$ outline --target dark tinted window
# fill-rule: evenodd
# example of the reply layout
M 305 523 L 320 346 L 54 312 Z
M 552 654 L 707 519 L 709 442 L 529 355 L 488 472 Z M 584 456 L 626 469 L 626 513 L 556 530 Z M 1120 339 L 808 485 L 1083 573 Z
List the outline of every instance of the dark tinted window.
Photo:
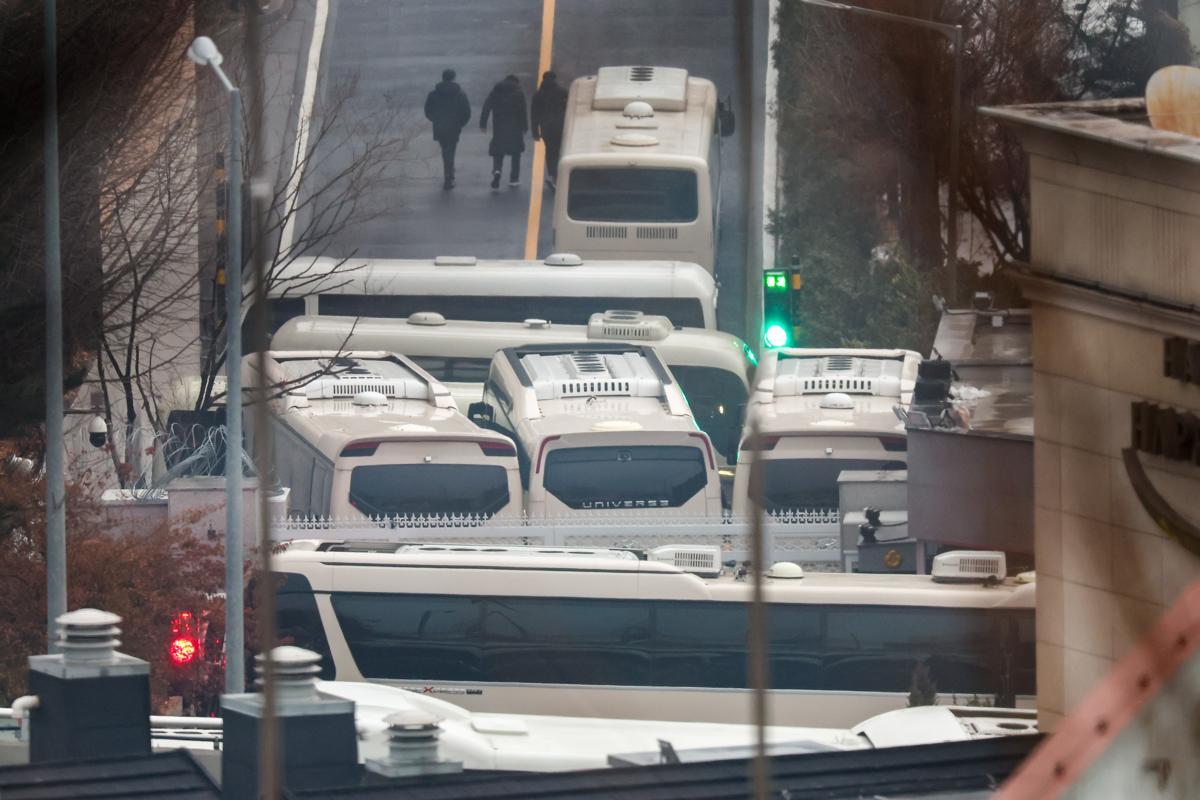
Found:
M 745 687 L 748 681 L 746 648 L 747 614 L 745 605 L 738 603 L 665 602 L 656 603 L 654 682 L 659 685 L 706 687 Z
M 681 506 L 704 488 L 708 480 L 704 456 L 699 448 L 682 446 L 634 446 L 630 447 L 601 447 L 567 448 L 551 451 L 546 458 L 543 481 L 545 490 L 572 509 L 660 508 Z
M 305 299 L 301 297 L 286 297 L 282 298 L 267 298 L 267 327 L 268 335 L 272 335 L 289 320 L 305 313 Z M 249 352 L 257 348 L 257 342 L 254 333 L 256 323 L 255 318 L 258 306 L 254 305 L 247 311 L 242 324 L 243 352 Z
M 356 665 L 365 678 L 394 678 L 460 680 L 485 680 L 480 668 L 482 645 L 480 627 L 483 603 L 481 599 L 449 596 L 334 593 L 332 597 L 333 607 Z
M 279 644 L 294 645 L 322 655 L 320 676 L 321 680 L 333 680 L 335 676 L 334 666 L 316 602 L 308 580 L 302 575 L 290 573 L 272 575 L 277 582 L 276 611 Z
M 470 598 L 420 595 L 333 594 L 333 604 L 353 656 L 364 678 L 378 678 L 646 686 L 747 687 L 746 606 L 724 602 L 605 600 L 562 598 Z M 908 692 L 917 663 L 926 662 L 940 693 L 1032 695 L 1035 691 L 1033 612 L 979 609 L 772 605 L 767 609 L 771 687 L 783 690 Z
M 651 625 L 651 604 L 638 601 L 600 601 L 563 598 L 504 598 L 490 600 L 487 605 L 484 627 L 487 644 L 485 660 L 489 680 L 502 682 L 574 683 L 596 685 L 646 685 L 650 683 L 651 660 L 648 648 Z
M 873 607 L 830 607 L 827 613 L 827 626 L 824 685 L 832 689 L 899 692 L 909 690 L 913 672 L 919 662 L 926 662 L 938 692 L 963 693 L 977 692 L 984 686 L 989 694 L 1000 690 L 1003 661 L 1002 649 L 1004 612 L 987 613 L 968 609 L 940 608 L 905 609 Z
M 561 324 L 586 324 L 592 314 L 614 309 L 641 311 L 646 314 L 667 316 L 677 326 L 705 328 L 703 309 L 699 300 L 694 298 L 574 297 L 549 297 L 401 295 L 324 294 L 318 297 L 318 314 L 326 315 L 404 318 L 421 311 L 435 311 L 450 319 L 498 322 L 521 322 L 527 319 L 538 318 Z
M 686 396 L 698 426 L 710 436 L 714 446 L 731 464 L 736 461 L 738 444 L 742 430 L 742 417 L 747 399 L 747 389 L 740 377 L 725 370 L 711 367 L 679 366 L 672 363 L 669 367 Z
M 697 177 L 694 171 L 675 169 L 624 168 L 575 168 L 569 175 L 568 200 L 568 216 L 573 220 L 611 222 L 692 222 L 698 217 Z
M 505 467 L 467 464 L 411 464 L 407 465 L 371 465 L 356 467 L 352 470 L 349 497 L 351 504 L 364 514 L 375 516 L 471 514 L 490 515 L 504 507 L 509 501 L 507 474 Z
M 439 356 L 410 356 L 410 358 L 439 381 L 483 383 L 488 375 L 491 362 L 490 358 L 444 357 Z
M 801 508 L 835 508 L 839 507 L 838 476 L 844 470 L 901 470 L 906 468 L 905 462 L 899 460 L 831 459 L 793 459 L 763 460 L 764 472 L 763 486 L 765 507 L 768 512 L 784 511 Z

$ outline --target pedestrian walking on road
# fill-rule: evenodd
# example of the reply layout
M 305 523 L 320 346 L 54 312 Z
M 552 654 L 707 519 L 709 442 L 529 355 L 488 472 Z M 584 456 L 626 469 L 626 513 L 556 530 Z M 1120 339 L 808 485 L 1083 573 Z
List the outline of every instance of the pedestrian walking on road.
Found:
M 547 70 L 542 77 L 542 83 L 533 96 L 531 104 L 531 126 L 532 136 L 535 141 L 541 139 L 545 146 L 546 182 L 551 189 L 556 188 L 558 162 L 561 154 L 562 135 L 566 112 L 568 95 L 567 90 L 557 83 L 556 73 Z
M 494 190 L 499 187 L 505 156 L 511 156 L 509 186 L 519 186 L 521 154 L 524 150 L 524 135 L 528 127 L 525 96 L 515 75 L 508 75 L 504 80 L 496 84 L 485 100 L 480 119 L 480 129 L 486 132 L 489 118 L 492 117 L 493 131 L 488 151 L 493 160 L 493 172 L 491 186 Z
M 442 79 L 428 95 L 425 102 L 424 111 L 426 117 L 432 124 L 434 138 L 440 146 L 442 154 L 444 175 L 443 189 L 448 190 L 455 186 L 455 160 L 456 150 L 462 128 L 470 121 L 471 113 L 469 102 L 459 84 L 455 82 L 456 74 L 453 69 L 445 69 L 442 74 Z

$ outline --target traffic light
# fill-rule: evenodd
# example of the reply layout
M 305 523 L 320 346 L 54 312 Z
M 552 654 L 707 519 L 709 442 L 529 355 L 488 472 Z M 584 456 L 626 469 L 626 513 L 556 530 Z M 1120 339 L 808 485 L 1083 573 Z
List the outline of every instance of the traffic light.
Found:
M 787 270 L 773 270 L 764 272 L 763 311 L 763 344 L 769 348 L 780 348 L 792 345 L 794 337 L 793 302 L 792 290 L 799 287 L 799 273 Z

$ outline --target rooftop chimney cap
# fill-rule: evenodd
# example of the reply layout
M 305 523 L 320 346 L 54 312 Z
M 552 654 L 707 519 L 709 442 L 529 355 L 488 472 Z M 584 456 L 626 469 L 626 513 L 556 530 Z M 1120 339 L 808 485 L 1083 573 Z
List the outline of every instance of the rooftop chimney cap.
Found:
M 437 726 L 441 722 L 441 718 L 423 709 L 413 708 L 404 709 L 391 713 L 382 720 L 391 728 L 401 728 L 405 729 L 426 728 Z
M 93 608 L 83 608 L 57 616 L 56 622 L 59 627 L 59 646 L 65 662 L 73 664 L 108 664 L 114 662 L 115 648 L 121 644 L 117 636 L 121 633 L 118 625 L 122 618 L 116 614 Z
M 275 683 L 281 700 L 299 699 L 306 700 L 316 696 L 316 677 L 320 671 L 321 656 L 315 652 L 291 645 L 284 645 L 272 649 L 270 653 Z M 265 659 L 260 653 L 256 658 L 257 683 L 263 684 L 265 671 Z

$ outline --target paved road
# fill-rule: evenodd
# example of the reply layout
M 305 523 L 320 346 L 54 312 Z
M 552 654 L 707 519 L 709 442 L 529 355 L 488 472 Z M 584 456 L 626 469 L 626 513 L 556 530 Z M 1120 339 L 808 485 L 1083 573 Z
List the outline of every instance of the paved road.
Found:
M 317 106 L 325 107 L 349 82 L 356 82 L 355 94 L 346 107 L 346 118 L 361 121 L 391 115 L 390 130 L 412 136 L 402 160 L 389 168 L 370 203 L 378 217 L 347 228 L 323 244 L 321 254 L 387 257 L 429 257 L 449 253 L 507 258 L 521 258 L 528 214 L 531 146 L 523 162 L 524 184 L 518 189 L 489 190 L 490 161 L 486 155 L 487 138 L 477 130 L 478 112 L 491 85 L 509 72 L 516 74 L 530 95 L 535 85 L 542 12 L 541 0 L 412 0 L 331 0 Z M 605 65 L 644 63 L 681 67 L 715 82 L 722 96 L 736 93 L 737 32 L 733 0 L 558 0 L 552 62 L 564 82 Z M 746 235 L 739 161 L 747 126 L 739 120 L 738 135 L 725 141 L 722 228 L 717 275 L 721 283 L 720 327 L 737 332 L 742 328 L 744 300 L 743 255 Z M 442 192 L 440 156 L 421 112 L 424 98 L 444 67 L 454 67 L 471 102 L 475 118 L 460 143 L 458 189 Z M 359 131 L 330 137 L 316 152 L 306 183 L 315 184 L 347 163 L 352 144 L 371 134 Z M 550 252 L 552 199 L 548 195 L 542 209 L 539 255 Z
M 357 81 L 356 92 L 347 109 L 355 118 L 377 120 L 381 114 L 393 114 L 392 131 L 412 137 L 402 160 L 387 171 L 372 205 L 384 215 L 347 229 L 327 243 L 324 254 L 424 258 L 446 253 L 520 259 L 522 254 L 529 200 L 529 153 L 523 160 L 524 184 L 518 189 L 490 190 L 491 166 L 487 152 L 488 137 L 478 131 L 478 115 L 490 87 L 509 73 L 517 74 L 529 93 L 537 67 L 541 12 L 540 0 L 417 0 L 401 3 L 390 0 L 332 0 L 321 72 L 320 97 L 324 106 L 350 81 Z M 453 67 L 472 105 L 473 120 L 464 131 L 458 153 L 458 188 L 443 193 L 440 155 L 423 115 L 423 101 L 445 67 Z M 318 171 L 345 163 L 345 137 L 335 136 L 328 143 L 344 152 L 331 154 L 329 146 L 317 152 Z

